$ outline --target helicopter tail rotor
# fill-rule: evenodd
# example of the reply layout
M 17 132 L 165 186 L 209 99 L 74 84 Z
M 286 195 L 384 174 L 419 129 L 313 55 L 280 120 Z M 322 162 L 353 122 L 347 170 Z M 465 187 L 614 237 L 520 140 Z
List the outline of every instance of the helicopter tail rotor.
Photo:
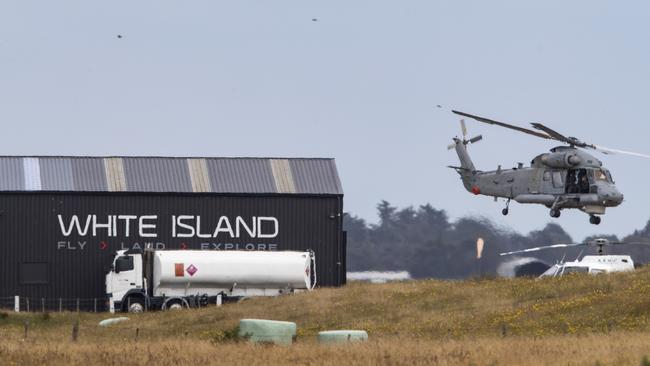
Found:
M 467 140 L 468 132 L 464 119 L 461 119 L 460 121 L 462 136 L 462 140 L 460 139 L 454 139 L 456 143 L 448 145 L 447 150 L 451 150 L 455 148 L 457 142 L 462 142 L 464 145 L 471 144 L 475 143 L 483 139 L 482 135 L 478 135 L 473 137 Z

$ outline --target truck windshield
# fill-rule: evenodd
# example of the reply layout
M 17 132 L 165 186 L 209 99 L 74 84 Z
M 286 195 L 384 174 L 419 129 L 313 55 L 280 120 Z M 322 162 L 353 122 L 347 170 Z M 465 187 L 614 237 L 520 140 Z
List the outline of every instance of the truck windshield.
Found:
M 129 271 L 134 269 L 133 257 L 131 256 L 121 256 L 116 259 L 115 266 L 115 272 L 118 273 L 124 271 Z

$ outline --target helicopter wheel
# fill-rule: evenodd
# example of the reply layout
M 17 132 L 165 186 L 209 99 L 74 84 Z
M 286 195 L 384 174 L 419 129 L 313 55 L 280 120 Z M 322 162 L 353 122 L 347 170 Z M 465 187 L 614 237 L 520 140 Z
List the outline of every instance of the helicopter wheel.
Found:
M 601 218 L 597 216 L 595 216 L 591 215 L 589 220 L 591 224 L 598 225 L 601 223 Z
M 505 208 L 502 210 L 502 214 L 505 216 L 508 215 L 509 211 L 509 209 Z
M 554 218 L 559 218 L 561 214 L 561 211 L 556 209 L 552 209 L 550 212 L 550 216 Z

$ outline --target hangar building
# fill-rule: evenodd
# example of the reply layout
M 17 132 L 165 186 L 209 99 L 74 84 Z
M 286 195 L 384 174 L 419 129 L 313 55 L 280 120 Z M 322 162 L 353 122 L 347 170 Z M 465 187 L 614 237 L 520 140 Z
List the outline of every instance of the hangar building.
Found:
M 314 250 L 316 257 L 317 283 L 322 286 L 338 286 L 346 283 L 345 256 L 345 236 L 342 228 L 343 192 L 334 160 L 315 158 L 188 158 L 165 157 L 0 157 L 0 298 L 19 296 L 37 307 L 55 308 L 72 299 L 82 299 L 88 308 L 89 299 L 103 299 L 105 295 L 104 276 L 116 250 L 129 248 L 228 250 Z

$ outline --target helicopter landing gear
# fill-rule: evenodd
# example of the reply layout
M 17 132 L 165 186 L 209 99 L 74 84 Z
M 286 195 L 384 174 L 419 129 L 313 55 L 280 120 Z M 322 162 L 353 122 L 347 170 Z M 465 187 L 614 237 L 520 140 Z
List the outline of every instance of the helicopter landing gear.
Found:
M 549 215 L 554 218 L 559 218 L 561 214 L 561 211 L 558 209 L 551 209 Z
M 508 215 L 509 211 L 509 207 L 510 199 L 508 199 L 506 203 L 506 207 L 502 210 L 502 214 L 505 216 Z
M 589 221 L 591 224 L 598 225 L 601 223 L 601 218 L 597 216 L 593 215 L 591 215 L 589 219 Z

